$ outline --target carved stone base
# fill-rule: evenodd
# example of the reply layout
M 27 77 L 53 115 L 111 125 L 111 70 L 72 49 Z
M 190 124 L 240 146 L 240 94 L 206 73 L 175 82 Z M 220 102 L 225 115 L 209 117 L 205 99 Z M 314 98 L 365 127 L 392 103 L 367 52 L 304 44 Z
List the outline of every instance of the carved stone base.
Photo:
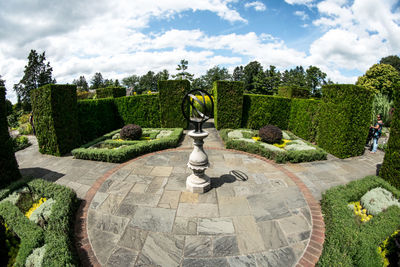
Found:
M 186 189 L 191 192 L 194 193 L 204 193 L 208 191 L 211 187 L 210 178 L 206 175 L 204 173 L 203 177 L 200 177 L 195 174 L 191 174 L 191 175 L 187 177 L 186 184 Z

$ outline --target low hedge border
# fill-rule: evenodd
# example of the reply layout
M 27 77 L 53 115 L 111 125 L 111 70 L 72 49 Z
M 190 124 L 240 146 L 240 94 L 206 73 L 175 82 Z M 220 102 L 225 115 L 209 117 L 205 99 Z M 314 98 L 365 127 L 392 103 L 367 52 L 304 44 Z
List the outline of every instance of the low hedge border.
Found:
M 234 129 L 224 129 L 220 131 L 220 135 L 223 140 L 225 144 L 226 148 L 238 150 L 260 155 L 266 158 L 271 159 L 278 163 L 282 163 L 289 162 L 293 163 L 306 162 L 321 160 L 327 160 L 327 154 L 324 150 L 305 141 L 304 142 L 311 146 L 315 147 L 315 150 L 291 151 L 282 152 L 269 150 L 263 147 L 257 143 L 252 143 L 241 140 L 231 139 L 228 137 L 228 133 Z M 293 134 L 289 134 L 292 138 L 295 137 Z
M 21 246 L 17 256 L 15 266 L 25 266 L 26 259 L 34 249 L 40 247 L 46 243 L 50 249 L 46 250 L 43 260 L 42 266 L 75 266 L 79 265 L 79 261 L 72 243 L 73 235 L 73 223 L 74 215 L 79 204 L 75 192 L 69 188 L 39 179 L 25 178 L 12 184 L 8 187 L 0 191 L 0 199 L 3 199 L 15 190 L 26 185 L 32 192 L 47 198 L 51 198 L 55 200 L 50 218 L 48 219 L 46 229 L 44 230 L 26 218 L 22 212 L 14 205 L 7 201 L 0 203 L 0 215 L 11 229 L 21 238 Z
M 354 218 L 353 211 L 347 207 L 348 203 L 352 201 L 359 201 L 364 194 L 375 187 L 382 187 L 393 193 L 396 198 L 400 198 L 400 191 L 382 179 L 376 176 L 368 176 L 363 179 L 351 182 L 346 185 L 333 188 L 325 192 L 322 197 L 321 204 L 324 220 L 326 225 L 325 240 L 322 254 L 317 265 L 322 266 L 384 266 L 377 249 L 381 242 L 384 240 L 400 227 L 400 208 L 394 206 L 390 207 L 385 211 L 372 218 L 369 222 L 358 225 Z
M 173 131 L 171 135 L 167 137 L 156 140 L 129 145 L 129 146 L 114 150 L 110 149 L 93 149 L 89 147 L 99 142 L 113 138 L 111 137 L 120 131 L 118 130 L 114 131 L 103 136 L 83 146 L 72 151 L 72 155 L 76 158 L 81 159 L 101 161 L 120 163 L 133 158 L 140 155 L 160 150 L 177 146 L 181 137 L 183 132 L 183 128 L 159 128 L 166 130 L 171 130 Z

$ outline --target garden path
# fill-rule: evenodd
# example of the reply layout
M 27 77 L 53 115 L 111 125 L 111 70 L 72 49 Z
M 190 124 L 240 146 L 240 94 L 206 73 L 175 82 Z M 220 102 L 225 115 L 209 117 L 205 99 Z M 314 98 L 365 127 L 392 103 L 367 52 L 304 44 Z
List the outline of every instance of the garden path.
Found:
M 75 190 L 80 198 L 86 200 L 82 203 L 77 219 L 76 234 L 78 238 L 79 253 L 85 265 L 104 266 L 136 266 L 154 264 L 165 266 L 245 266 L 276 266 L 305 265 L 315 263 L 320 255 L 324 238 L 324 226 L 318 201 L 325 190 L 333 186 L 374 174 L 383 158 L 383 152 L 342 160 L 329 156 L 328 161 L 294 164 L 278 164 L 254 155 L 225 149 L 212 121 L 203 127 L 210 133 L 204 144 L 212 166 L 206 172 L 212 179 L 212 188 L 208 193 L 201 195 L 185 192 L 185 177 L 191 172 L 185 167 L 193 143 L 186 134 L 179 148 L 148 154 L 122 164 L 116 164 L 75 159 L 71 156 L 57 157 L 39 154 L 35 137 L 30 137 L 32 146 L 15 154 L 22 174 L 36 176 L 65 185 Z M 233 175 L 232 170 L 241 171 L 249 178 L 243 182 Z

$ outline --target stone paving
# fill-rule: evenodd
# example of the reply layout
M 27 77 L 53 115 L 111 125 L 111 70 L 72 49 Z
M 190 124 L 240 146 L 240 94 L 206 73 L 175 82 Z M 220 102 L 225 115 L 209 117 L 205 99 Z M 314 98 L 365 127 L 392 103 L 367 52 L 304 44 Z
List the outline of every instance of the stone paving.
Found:
M 318 260 L 324 239 L 324 224 L 317 201 L 327 188 L 375 174 L 385 155 L 381 152 L 372 155 L 367 152 L 362 156 L 343 160 L 329 156 L 327 161 L 280 165 L 249 154 L 225 150 L 212 122 L 204 126 L 210 135 L 204 142 L 212 166 L 205 172 L 212 178 L 212 190 L 202 195 L 185 192 L 185 180 L 191 171 L 185 167 L 192 146 L 190 138 L 185 137 L 180 148 L 146 155 L 123 164 L 116 164 L 75 159 L 71 156 L 57 157 L 39 154 L 36 139 L 30 136 L 32 146 L 15 154 L 22 174 L 40 177 L 72 188 L 83 201 L 77 221 L 76 232 L 80 255 L 85 265 L 122 266 L 287 266 L 295 265 L 308 266 Z M 238 178 L 248 176 L 247 182 Z

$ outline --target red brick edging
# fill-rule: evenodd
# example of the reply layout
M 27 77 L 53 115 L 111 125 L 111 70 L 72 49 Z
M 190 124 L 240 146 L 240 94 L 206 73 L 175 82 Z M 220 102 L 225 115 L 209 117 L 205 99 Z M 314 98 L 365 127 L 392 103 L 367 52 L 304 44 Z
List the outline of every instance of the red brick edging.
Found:
M 312 230 L 310 239 L 304 252 L 297 264 L 298 267 L 302 267 L 315 266 L 322 252 L 323 245 L 325 238 L 325 226 L 321 211 L 321 208 L 319 204 L 312 195 L 310 191 L 304 183 L 293 173 L 283 167 L 283 166 L 261 156 L 241 151 L 230 149 L 211 147 L 206 147 L 204 148 L 215 150 L 228 151 L 242 154 L 254 157 L 273 165 L 275 167 L 287 175 L 296 185 L 302 193 L 310 209 L 312 225 Z M 86 194 L 77 212 L 75 223 L 75 245 L 80 259 L 83 266 L 101 266 L 95 255 L 88 238 L 87 227 L 87 217 L 90 204 L 96 193 L 105 180 L 107 180 L 111 175 L 125 166 L 137 160 L 153 155 L 169 151 L 178 151 L 192 149 L 190 148 L 173 148 L 150 153 L 143 155 L 121 164 L 105 173 L 103 176 L 96 180 L 96 181 Z

